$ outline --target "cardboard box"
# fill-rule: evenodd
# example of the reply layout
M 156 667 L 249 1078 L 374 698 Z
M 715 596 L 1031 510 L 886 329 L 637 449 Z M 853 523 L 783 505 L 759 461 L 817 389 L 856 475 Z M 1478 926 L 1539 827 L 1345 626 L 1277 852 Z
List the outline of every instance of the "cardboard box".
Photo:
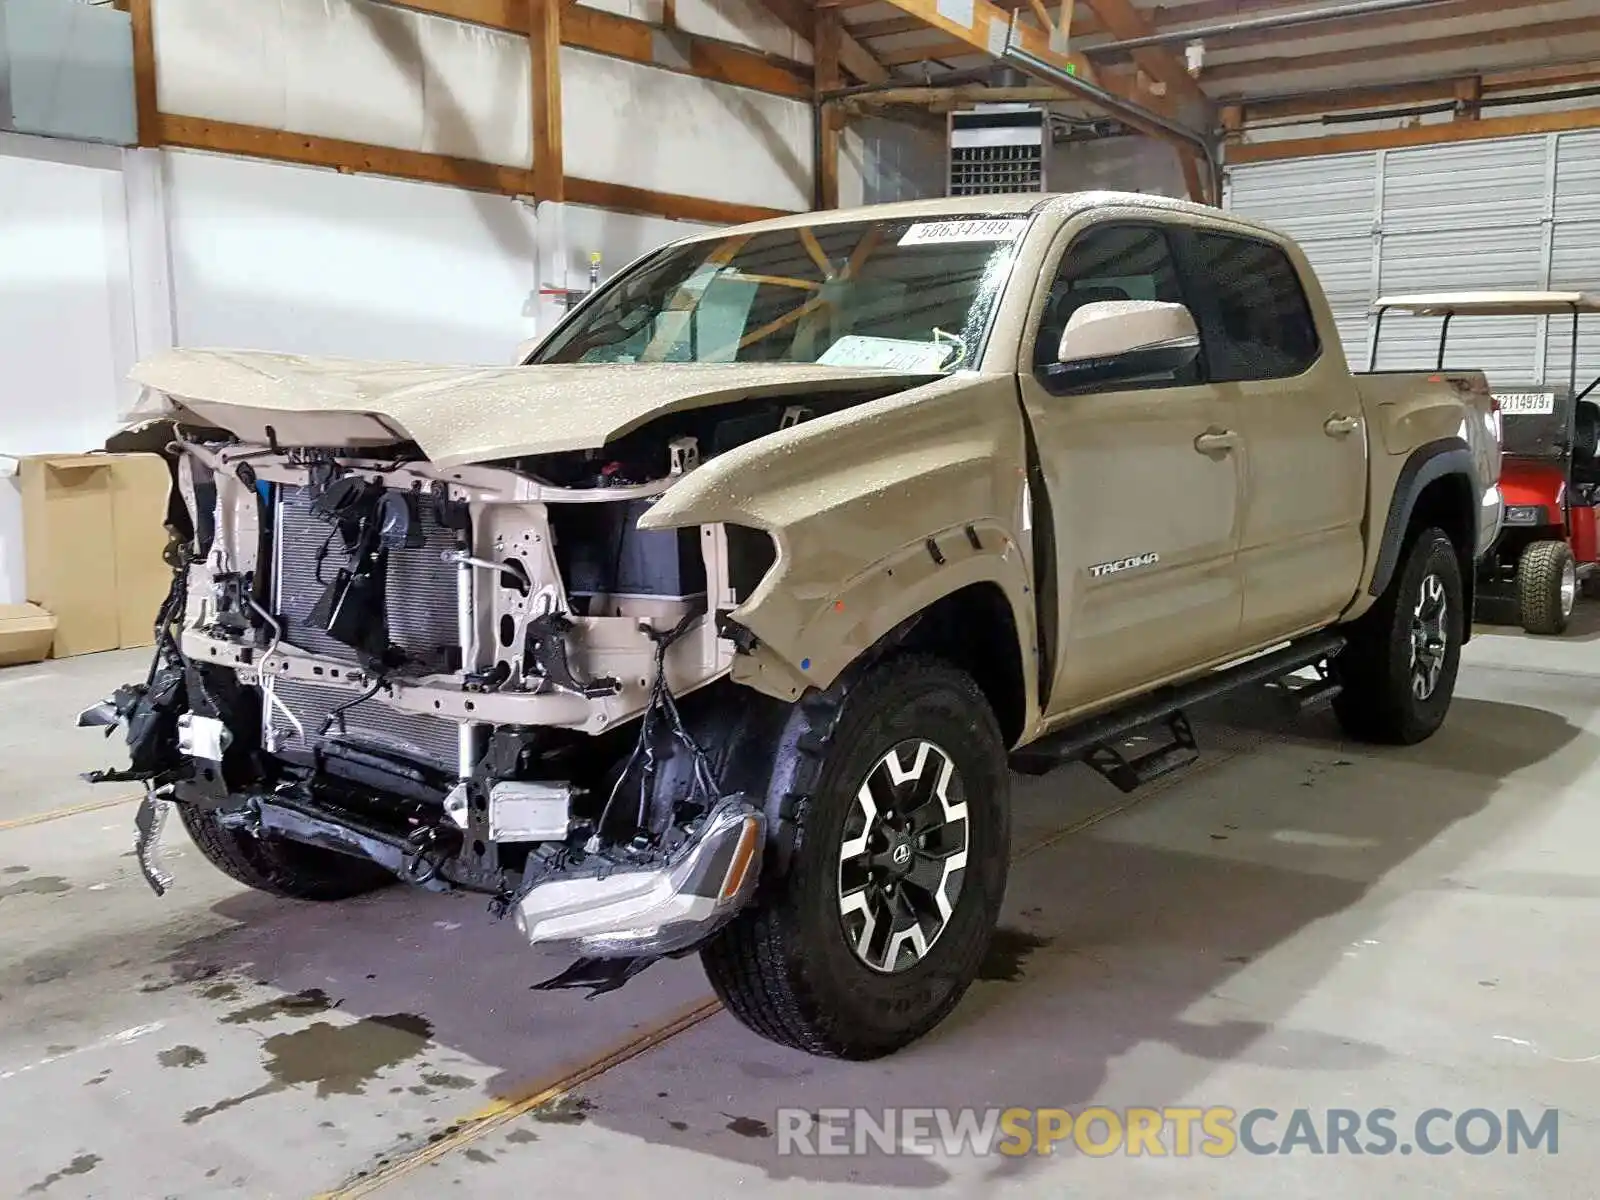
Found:
M 153 453 L 22 457 L 19 472 L 22 493 L 28 598 L 56 618 L 54 656 L 62 657 L 152 644 L 154 619 L 170 586 L 171 572 L 163 560 L 171 480 L 168 462 Z
M 0 667 L 16 666 L 43 661 L 50 656 L 57 625 L 56 619 L 36 604 L 0 605 Z

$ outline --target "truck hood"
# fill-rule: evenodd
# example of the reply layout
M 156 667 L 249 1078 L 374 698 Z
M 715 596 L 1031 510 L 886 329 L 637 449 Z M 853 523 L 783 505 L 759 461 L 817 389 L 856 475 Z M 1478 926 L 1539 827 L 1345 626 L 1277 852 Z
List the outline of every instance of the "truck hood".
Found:
M 927 380 L 929 376 L 804 364 L 588 364 L 493 367 L 466 367 L 308 357 L 233 350 L 176 350 L 140 362 L 130 376 L 147 390 L 129 417 L 133 421 L 186 415 L 249 440 L 268 441 L 268 427 L 285 444 L 378 445 L 409 439 L 438 465 L 463 465 L 519 456 L 596 449 L 660 415 L 744 399 L 839 390 L 900 390 Z

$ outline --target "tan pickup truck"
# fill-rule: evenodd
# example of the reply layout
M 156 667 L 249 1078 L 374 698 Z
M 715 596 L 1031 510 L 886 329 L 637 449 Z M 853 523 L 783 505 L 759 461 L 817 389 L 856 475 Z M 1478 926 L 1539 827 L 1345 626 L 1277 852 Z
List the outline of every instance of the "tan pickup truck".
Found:
M 569 947 L 576 961 L 546 986 L 615 987 L 657 958 L 697 952 L 726 1007 L 758 1034 L 820 1054 L 867 1058 L 900 1048 L 940 1022 L 974 978 L 998 917 L 1007 876 L 1009 774 L 1083 761 L 1128 790 L 1196 755 L 1185 706 L 1233 687 L 1297 678 L 1296 704 L 1329 697 L 1353 737 L 1412 744 L 1437 730 L 1450 703 L 1500 457 L 1487 385 L 1477 373 L 1351 374 L 1317 280 L 1294 243 L 1267 228 L 1188 203 L 1097 193 L 946 200 L 798 216 L 695 237 L 647 255 L 585 299 L 521 366 L 465 369 L 189 349 L 141 364 L 141 420 L 172 421 L 181 528 L 151 676 L 84 714 L 82 724 L 128 725 L 129 766 L 100 776 L 146 782 L 137 846 L 152 886 L 166 888 L 155 840 L 172 806 L 206 857 L 238 881 L 284 895 L 332 901 L 392 881 L 482 892 L 527 942 Z

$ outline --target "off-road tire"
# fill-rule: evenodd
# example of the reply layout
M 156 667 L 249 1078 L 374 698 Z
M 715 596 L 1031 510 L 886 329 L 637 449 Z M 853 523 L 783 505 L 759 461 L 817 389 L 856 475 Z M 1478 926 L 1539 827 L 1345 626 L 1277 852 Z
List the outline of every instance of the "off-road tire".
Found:
M 1440 727 L 1448 711 L 1454 689 L 1467 616 L 1459 560 L 1451 540 L 1438 527 L 1414 531 L 1402 553 L 1401 564 L 1385 593 L 1367 613 L 1344 630 L 1350 640 L 1333 661 L 1334 675 L 1342 687 L 1332 706 L 1345 732 L 1353 738 L 1371 743 L 1409 745 L 1426 740 Z M 1419 697 L 1414 689 L 1412 654 L 1413 620 L 1425 581 L 1435 577 L 1442 587 L 1445 606 L 1443 659 L 1436 682 L 1426 697 Z
M 1558 635 L 1566 631 L 1571 614 L 1563 599 L 1563 581 L 1566 571 L 1575 565 L 1571 548 L 1566 542 L 1554 539 L 1530 542 L 1519 557 L 1516 578 L 1520 624 L 1527 633 L 1539 635 Z
M 396 882 L 392 874 L 363 859 L 274 837 L 257 837 L 245 831 L 223 827 L 213 813 L 180 803 L 178 807 L 182 824 L 206 860 L 233 879 L 253 889 L 278 896 L 311 901 L 336 901 L 350 898 Z
M 718 998 L 741 1023 L 769 1040 L 818 1055 L 864 1061 L 892 1053 L 926 1034 L 947 1016 L 976 977 L 997 923 L 1008 871 L 1009 841 L 1008 773 L 1005 742 L 986 698 L 968 675 L 935 658 L 906 654 L 882 661 L 851 686 L 809 698 L 816 731 L 800 742 L 799 794 L 792 808 L 793 841 L 786 873 L 764 881 L 754 900 L 701 951 L 702 962 Z M 926 739 L 947 751 L 967 799 L 967 865 L 949 919 L 922 959 L 899 973 L 876 972 L 861 961 L 847 939 L 839 904 L 839 855 L 858 789 L 885 754 L 908 739 Z

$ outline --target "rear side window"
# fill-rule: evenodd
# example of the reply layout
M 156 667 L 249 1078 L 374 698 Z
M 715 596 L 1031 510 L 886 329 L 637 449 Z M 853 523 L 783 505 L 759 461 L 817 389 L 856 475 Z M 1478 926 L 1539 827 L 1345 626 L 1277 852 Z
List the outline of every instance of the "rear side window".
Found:
M 1310 305 L 1294 265 L 1282 250 L 1267 242 L 1225 234 L 1198 231 L 1188 236 L 1187 268 L 1193 280 L 1189 292 L 1195 303 L 1211 382 L 1262 380 L 1291 377 L 1307 371 L 1320 355 L 1320 341 Z

